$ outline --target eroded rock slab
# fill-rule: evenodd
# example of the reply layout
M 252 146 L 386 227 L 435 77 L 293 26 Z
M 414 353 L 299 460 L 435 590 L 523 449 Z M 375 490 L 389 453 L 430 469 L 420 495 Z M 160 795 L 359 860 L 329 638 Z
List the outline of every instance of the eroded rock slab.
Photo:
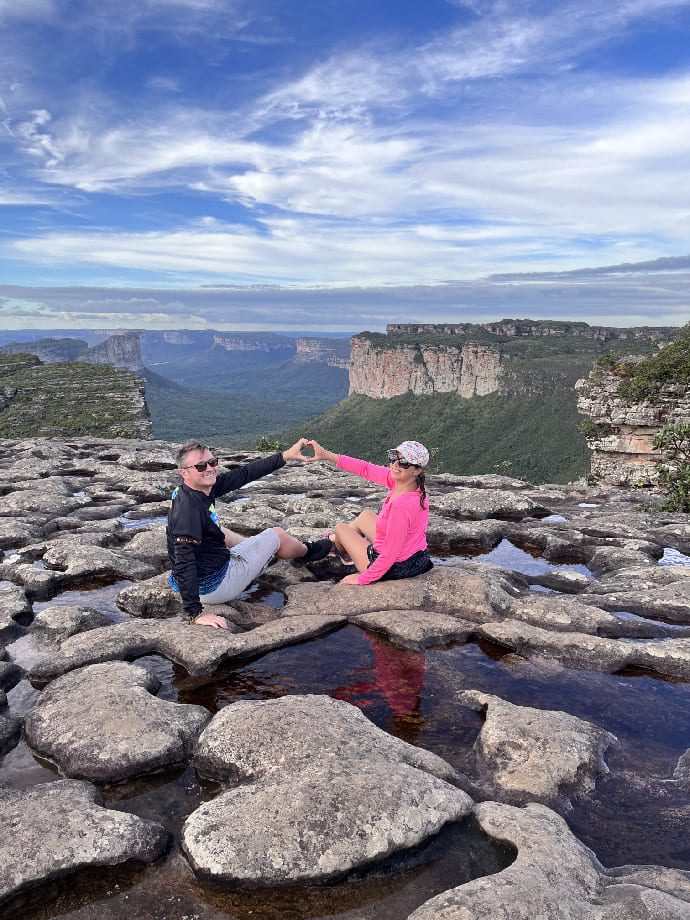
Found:
M 17 894 L 59 877 L 75 873 L 85 867 L 114 866 L 131 860 L 150 863 L 162 856 L 168 842 L 168 834 L 160 825 L 123 812 L 105 809 L 95 788 L 88 783 L 70 779 L 36 786 L 27 792 L 0 787 L 0 903 L 5 903 Z
M 58 641 L 78 633 L 105 626 L 112 625 L 112 620 L 101 612 L 89 607 L 74 605 L 55 605 L 43 609 L 35 617 L 31 627 L 35 630 L 43 632 L 50 637 Z
M 513 704 L 496 696 L 473 690 L 458 693 L 458 701 L 486 715 L 485 720 L 475 745 L 480 779 L 491 796 L 514 805 L 535 801 L 560 809 L 568 807 L 570 798 L 592 790 L 597 775 L 608 772 L 604 759 L 605 750 L 616 741 L 615 737 L 589 722 L 560 711 L 547 711 Z
M 464 643 L 476 628 L 476 624 L 454 617 L 439 613 L 406 609 L 374 612 L 353 618 L 354 623 L 370 632 L 381 633 L 397 646 L 414 650 L 445 646 L 455 643 Z
M 431 899 L 412 913 L 408 920 L 517 920 L 651 920 L 687 920 L 690 915 L 690 873 L 653 867 L 624 867 L 607 871 L 598 861 L 592 851 L 574 837 L 561 817 L 543 805 L 531 804 L 521 809 L 489 801 L 475 807 L 475 814 L 483 830 L 495 839 L 517 848 L 517 858 L 509 867 L 494 875 L 474 880 Z
M 43 658 L 31 669 L 30 679 L 38 683 L 49 681 L 60 675 L 85 665 L 117 660 L 129 661 L 150 654 L 158 654 L 184 667 L 190 675 L 209 675 L 223 665 L 262 655 L 269 651 L 325 634 L 343 623 L 345 619 L 334 615 L 285 617 L 240 634 L 174 621 L 128 621 L 71 636 L 60 643 L 55 652 Z
M 36 705 L 25 719 L 25 736 L 31 750 L 55 763 L 64 775 L 104 783 L 114 783 L 188 760 L 199 735 L 211 716 L 203 707 L 158 700 L 153 694 L 160 688 L 160 681 L 146 669 L 125 663 L 107 663 L 82 668 L 55 680 L 40 696 Z
M 197 874 L 252 887 L 333 879 L 415 847 L 438 832 L 445 823 L 463 818 L 473 806 L 469 796 L 445 780 L 458 776 L 444 760 L 396 739 L 377 729 L 355 706 L 325 697 L 293 696 L 265 702 L 239 702 L 221 710 L 201 737 L 196 762 L 206 774 L 239 779 L 242 784 L 202 805 L 186 820 L 182 838 L 183 848 Z
M 577 633 L 557 633 L 513 620 L 505 620 L 499 623 L 484 623 L 477 631 L 485 638 L 527 657 L 537 657 L 554 658 L 566 666 L 579 669 L 615 673 L 628 668 L 643 668 L 663 676 L 690 679 L 690 638 L 643 641 L 639 640 L 622 641 Z

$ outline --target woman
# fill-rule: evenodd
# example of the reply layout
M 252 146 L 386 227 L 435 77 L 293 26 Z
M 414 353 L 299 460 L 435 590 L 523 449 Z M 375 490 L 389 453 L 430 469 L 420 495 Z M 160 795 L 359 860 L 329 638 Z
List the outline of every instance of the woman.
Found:
M 396 448 L 388 451 L 388 467 L 381 466 L 328 451 L 313 439 L 306 444 L 313 449 L 314 455 L 308 462 L 326 460 L 335 463 L 338 467 L 389 489 L 389 493 L 378 516 L 371 511 L 363 510 L 351 524 L 339 523 L 331 537 L 337 552 L 342 556 L 349 556 L 358 571 L 343 578 L 341 583 L 367 585 L 381 580 L 413 577 L 430 570 L 433 566 L 428 553 L 426 538 L 429 510 L 424 479 L 424 469 L 429 459 L 429 454 L 425 447 L 416 441 L 405 441 Z

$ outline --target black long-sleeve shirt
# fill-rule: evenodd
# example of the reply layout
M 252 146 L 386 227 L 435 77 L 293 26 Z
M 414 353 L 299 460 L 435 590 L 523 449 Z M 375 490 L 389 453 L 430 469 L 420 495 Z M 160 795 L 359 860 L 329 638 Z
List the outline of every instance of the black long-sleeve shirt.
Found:
M 231 551 L 226 547 L 215 507 L 215 499 L 275 471 L 285 465 L 282 453 L 278 452 L 267 458 L 250 462 L 234 470 L 219 474 L 209 495 L 183 484 L 174 490 L 168 515 L 167 536 L 168 555 L 173 577 L 182 598 L 185 614 L 191 618 L 198 616 L 203 608 L 199 598 L 200 590 L 206 587 L 201 593 L 209 593 L 219 580 L 217 576 L 225 571 Z

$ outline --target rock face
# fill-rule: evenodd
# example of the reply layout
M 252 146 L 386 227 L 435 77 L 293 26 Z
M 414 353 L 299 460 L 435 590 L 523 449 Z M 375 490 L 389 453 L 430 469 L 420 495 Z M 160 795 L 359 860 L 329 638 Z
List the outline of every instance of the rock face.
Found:
M 41 363 L 48 364 L 69 361 L 81 361 L 93 364 L 104 364 L 136 371 L 143 370 L 139 332 L 121 332 L 110 335 L 103 341 L 90 348 L 85 341 L 68 338 L 44 339 L 23 343 L 13 343 L 0 347 L 0 354 L 31 354 L 37 356 Z
M 103 342 L 89 349 L 85 355 L 81 356 L 80 360 L 93 364 L 103 364 L 128 369 L 139 373 L 143 368 L 140 338 L 139 332 L 123 332 L 111 336 Z
M 599 481 L 616 486 L 655 485 L 658 480 L 654 465 L 660 461 L 659 453 L 653 449 L 653 440 L 664 425 L 690 420 L 690 394 L 685 388 L 666 386 L 656 398 L 635 404 L 619 396 L 618 389 L 622 378 L 612 370 L 597 368 L 587 378 L 577 381 L 578 411 L 591 417 L 598 426 L 598 432 L 587 440 L 592 451 L 591 474 Z M 634 363 L 642 359 L 627 357 L 625 362 Z
M 302 363 L 308 363 L 325 364 L 329 366 L 348 369 L 350 365 L 350 339 L 340 339 L 308 337 L 299 337 L 297 341 L 297 349 L 296 360 Z
M 500 351 L 490 346 L 478 345 L 467 345 L 460 347 L 431 345 L 403 346 L 380 349 L 366 339 L 355 336 L 351 341 L 350 392 L 381 399 L 402 395 L 410 391 L 416 394 L 428 394 L 436 392 L 457 392 L 464 397 L 481 396 L 498 391 L 503 370 L 503 363 Z
M 152 427 L 146 404 L 144 381 L 129 371 L 114 366 L 92 366 L 84 361 L 44 364 L 36 357 L 20 354 L 11 356 L 0 355 L 0 437 L 32 437 L 75 436 L 93 433 L 108 437 L 152 437 Z M 97 361 L 97 365 L 111 362 Z
M 213 337 L 213 344 L 222 348 L 227 351 L 257 351 L 268 352 L 289 349 L 294 353 L 294 340 L 287 337 L 273 334 L 249 333 L 238 333 L 234 334 L 224 333 L 216 333 Z
M 499 323 L 446 325 L 434 324 L 388 324 L 387 337 L 365 334 L 351 339 L 350 392 L 378 399 L 402 395 L 410 391 L 416 395 L 454 392 L 465 398 L 499 392 L 505 395 L 541 395 L 545 388 L 571 391 L 574 381 L 588 365 L 587 354 L 593 359 L 603 352 L 606 343 L 624 341 L 650 351 L 655 343 L 671 340 L 677 330 L 667 327 L 657 328 L 619 329 L 607 327 L 591 327 L 584 323 L 519 320 L 505 320 Z M 537 340 L 527 351 L 523 346 L 529 339 Z M 578 356 L 581 370 L 574 374 Z

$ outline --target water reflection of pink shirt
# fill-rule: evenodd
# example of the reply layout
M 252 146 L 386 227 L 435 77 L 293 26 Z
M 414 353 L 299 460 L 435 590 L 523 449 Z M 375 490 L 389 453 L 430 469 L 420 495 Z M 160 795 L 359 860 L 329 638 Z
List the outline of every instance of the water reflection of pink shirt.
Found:
M 379 555 L 375 561 L 365 572 L 359 573 L 358 584 L 369 584 L 380 579 L 394 563 L 405 560 L 416 552 L 427 548 L 426 534 L 429 512 L 428 501 L 425 500 L 425 508 L 420 507 L 420 489 L 391 498 L 395 483 L 391 476 L 389 468 L 346 456 L 340 455 L 337 463 L 338 467 L 391 490 L 377 518 L 375 538 L 373 544 Z

